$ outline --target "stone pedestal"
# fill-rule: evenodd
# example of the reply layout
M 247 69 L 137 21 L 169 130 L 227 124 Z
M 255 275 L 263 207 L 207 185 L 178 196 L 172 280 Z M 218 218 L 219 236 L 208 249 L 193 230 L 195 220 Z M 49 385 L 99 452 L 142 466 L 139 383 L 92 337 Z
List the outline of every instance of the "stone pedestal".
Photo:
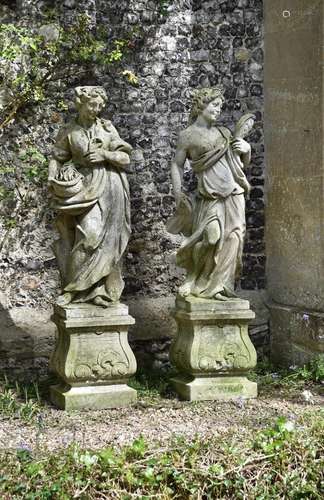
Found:
M 182 399 L 191 400 L 225 400 L 241 398 L 253 398 L 257 396 L 257 384 L 246 379 L 246 373 L 256 365 L 256 352 L 248 334 L 248 322 L 255 316 L 249 307 L 249 302 L 245 300 L 235 299 L 225 302 L 189 297 L 185 299 L 178 296 L 176 303 L 175 317 L 178 327 L 177 335 L 171 347 L 170 355 L 172 364 L 178 369 L 179 375 L 171 380 L 176 391 Z
M 265 110 L 266 194 L 267 203 L 266 216 L 267 286 L 269 298 L 272 360 L 287 366 L 304 363 L 319 355 L 324 353 L 324 230 L 323 192 L 324 178 L 324 150 L 323 133 L 324 125 L 323 102 L 324 70 L 323 61 L 324 39 L 323 21 L 324 17 L 324 2 L 316 0 L 273 0 L 264 2 L 265 24 Z
M 135 401 L 137 396 L 135 390 L 127 386 L 127 379 L 136 372 L 136 360 L 127 339 L 129 325 L 134 324 L 134 320 L 128 313 L 128 307 L 119 303 L 106 308 L 102 308 L 89 304 L 71 304 L 65 307 L 55 306 L 53 320 L 57 327 L 58 333 L 56 348 L 51 361 L 51 367 L 57 374 L 62 381 L 59 385 L 51 387 L 51 401 L 60 408 L 69 410 L 74 409 L 100 409 L 125 406 Z

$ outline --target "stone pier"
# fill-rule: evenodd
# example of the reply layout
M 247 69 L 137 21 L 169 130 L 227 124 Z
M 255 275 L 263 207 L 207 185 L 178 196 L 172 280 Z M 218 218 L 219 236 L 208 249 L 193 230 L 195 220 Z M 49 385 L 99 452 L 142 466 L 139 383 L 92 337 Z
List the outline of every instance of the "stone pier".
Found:
M 175 316 L 178 327 L 177 335 L 171 347 L 170 355 L 172 364 L 177 368 L 179 374 L 170 381 L 181 398 L 192 401 L 197 400 L 225 400 L 241 398 L 253 398 L 257 396 L 257 384 L 247 379 L 246 375 L 248 371 L 254 368 L 256 364 L 256 353 L 248 334 L 248 323 L 255 316 L 247 300 L 235 299 L 224 302 L 192 297 L 185 298 L 177 297 Z
M 272 0 L 264 2 L 265 25 L 265 109 L 266 169 L 267 173 L 266 188 L 267 205 L 266 218 L 267 280 L 271 321 L 272 358 L 280 364 L 289 365 L 301 364 L 324 352 L 324 139 L 323 130 L 324 112 L 323 108 L 324 68 L 323 64 L 324 40 L 323 20 L 324 2 L 316 0 Z
M 52 370 L 60 377 L 60 385 L 51 387 L 51 401 L 60 408 L 68 410 L 77 409 L 100 409 L 125 406 L 135 401 L 137 396 L 136 391 L 127 385 L 127 379 L 136 372 L 136 360 L 127 339 L 129 325 L 133 324 L 134 320 L 128 313 L 128 307 L 119 303 L 106 308 L 96 306 L 89 304 L 74 304 L 64 307 L 55 306 L 53 320 L 57 326 L 58 334 L 55 351 L 51 361 Z

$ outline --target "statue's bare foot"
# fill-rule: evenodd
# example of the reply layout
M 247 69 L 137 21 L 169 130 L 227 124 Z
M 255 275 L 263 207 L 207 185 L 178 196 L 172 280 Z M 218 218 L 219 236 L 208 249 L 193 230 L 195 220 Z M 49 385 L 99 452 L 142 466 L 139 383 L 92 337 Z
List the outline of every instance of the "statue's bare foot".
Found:
M 178 292 L 182 297 L 186 297 L 190 295 L 191 291 L 192 283 L 190 282 L 185 282 L 184 284 L 180 286 Z
M 93 302 L 95 305 L 107 308 L 109 306 L 109 302 L 105 300 L 101 297 L 100 296 L 96 296 L 93 300 Z
M 231 300 L 230 298 L 220 293 L 216 293 L 214 297 L 216 300 L 225 301 Z
M 70 292 L 64 292 L 66 293 L 62 294 L 57 298 L 56 303 L 58 305 L 62 307 L 63 307 L 71 303 L 73 298 L 73 294 Z

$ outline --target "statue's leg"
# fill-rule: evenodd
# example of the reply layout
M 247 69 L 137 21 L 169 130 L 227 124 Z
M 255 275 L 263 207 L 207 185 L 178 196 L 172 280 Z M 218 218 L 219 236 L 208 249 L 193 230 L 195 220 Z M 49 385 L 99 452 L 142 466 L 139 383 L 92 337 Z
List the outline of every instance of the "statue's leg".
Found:
M 201 241 L 194 246 L 193 258 L 195 267 L 196 283 L 193 289 L 193 295 L 199 295 L 207 287 L 210 279 L 210 276 L 215 267 L 215 252 L 216 246 L 220 239 L 221 235 L 221 229 L 218 220 L 214 220 L 207 224 L 203 233 L 203 237 Z

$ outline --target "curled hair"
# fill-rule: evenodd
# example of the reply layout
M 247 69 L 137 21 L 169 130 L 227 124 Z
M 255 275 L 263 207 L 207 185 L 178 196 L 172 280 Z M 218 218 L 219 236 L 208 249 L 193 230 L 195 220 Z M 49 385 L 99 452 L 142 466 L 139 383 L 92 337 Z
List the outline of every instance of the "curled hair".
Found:
M 79 109 L 82 104 L 83 103 L 93 99 L 101 98 L 104 106 L 108 100 L 106 92 L 104 88 L 100 86 L 80 86 L 75 88 L 75 94 L 76 98 L 75 101 L 77 109 Z
M 216 86 L 209 88 L 203 88 L 196 90 L 193 96 L 192 101 L 192 106 L 189 120 L 191 124 L 207 106 L 211 102 L 220 97 L 223 103 L 225 101 L 224 96 L 224 92 L 222 86 Z

